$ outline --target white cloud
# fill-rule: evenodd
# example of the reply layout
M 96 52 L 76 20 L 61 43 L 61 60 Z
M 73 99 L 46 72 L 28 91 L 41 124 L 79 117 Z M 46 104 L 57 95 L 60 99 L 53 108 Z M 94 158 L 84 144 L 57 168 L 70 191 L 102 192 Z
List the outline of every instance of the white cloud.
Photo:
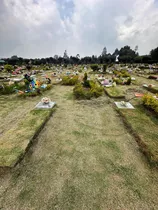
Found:
M 117 29 L 118 37 L 118 41 L 121 41 L 124 45 L 124 43 L 128 43 L 132 45 L 133 46 L 138 44 L 139 45 L 139 49 L 141 53 L 147 53 L 153 48 L 158 46 L 157 34 L 158 32 L 158 8 L 154 6 L 156 5 L 155 4 L 154 0 L 136 0 L 131 8 L 129 15 L 130 16 L 124 16 L 121 21 L 117 21 L 118 25 Z M 128 21 L 128 17 L 130 17 L 129 24 Z
M 59 5 L 56 0 L 0 0 L 0 22 L 2 23 L 0 29 L 0 57 L 16 54 L 19 56 L 30 57 L 43 57 L 52 56 L 55 54 L 63 55 L 64 50 L 67 49 L 68 53 L 76 55 L 77 53 L 84 55 L 100 54 L 105 45 L 110 53 L 117 47 L 121 47 L 128 44 L 133 47 L 137 44 L 141 53 L 148 53 L 152 48 L 157 47 L 158 43 L 157 37 L 158 29 L 158 9 L 154 0 L 67 0 L 62 4 L 61 0 L 61 8 L 69 5 L 73 6 L 72 14 L 68 16 L 69 7 L 62 10 L 67 12 L 65 16 L 59 10 Z

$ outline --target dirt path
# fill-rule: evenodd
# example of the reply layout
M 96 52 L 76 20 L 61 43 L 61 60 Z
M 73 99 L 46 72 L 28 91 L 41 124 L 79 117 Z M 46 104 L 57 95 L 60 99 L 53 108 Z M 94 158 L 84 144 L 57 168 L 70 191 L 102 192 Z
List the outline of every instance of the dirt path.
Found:
M 58 107 L 55 113 L 51 118 L 39 136 L 37 142 L 31 149 L 19 166 L 12 171 L 1 175 L 1 186 L 0 190 L 1 200 L 1 204 L 0 209 L 11 210 L 49 210 L 53 209 L 62 210 L 114 210 L 119 209 L 123 210 L 128 209 L 141 209 L 145 210 L 154 209 L 158 209 L 158 191 L 157 172 L 149 168 L 144 157 L 139 151 L 137 144 L 131 135 L 128 133 L 119 117 L 113 108 L 109 100 L 106 96 L 90 101 L 81 101 L 77 102 L 72 99 L 72 88 L 68 87 L 56 86 L 50 95 L 57 103 Z

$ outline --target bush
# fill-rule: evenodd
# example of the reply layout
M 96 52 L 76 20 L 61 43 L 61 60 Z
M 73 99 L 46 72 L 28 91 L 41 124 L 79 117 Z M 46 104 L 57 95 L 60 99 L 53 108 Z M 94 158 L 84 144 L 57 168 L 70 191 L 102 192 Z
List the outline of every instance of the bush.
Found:
M 107 65 L 105 63 L 103 66 L 103 72 L 105 73 L 107 69 Z
M 130 74 L 125 70 L 121 70 L 121 72 L 116 70 L 113 71 L 113 72 L 116 76 L 121 77 L 130 77 Z
M 81 83 L 77 83 L 79 84 L 76 84 L 73 90 L 73 92 L 75 96 L 77 99 L 84 98 L 85 96 L 84 89 Z
M 64 76 L 62 79 L 62 85 L 70 85 L 70 86 L 74 85 L 78 83 L 78 76 L 68 77 L 70 76 Z
M 90 83 L 88 79 L 87 81 L 87 73 L 84 74 L 83 82 L 83 86 L 89 88 L 90 88 Z
M 98 71 L 99 70 L 99 66 L 96 64 L 94 64 L 90 66 L 93 71 Z
M 84 88 L 82 84 L 80 83 L 79 83 L 76 85 L 75 86 L 73 90 L 73 92 L 76 98 L 79 99 L 91 99 L 92 97 L 96 97 L 96 98 L 102 95 L 103 93 L 103 88 L 99 86 L 94 82 L 93 81 L 89 81 L 90 88 Z
M 121 75 L 119 76 L 124 77 L 130 77 L 130 74 L 125 70 L 121 70 Z
M 103 88 L 99 86 L 96 84 L 92 86 L 90 91 L 93 97 L 97 97 L 96 98 L 102 95 L 103 93 Z
M 155 112 L 156 113 L 158 114 L 158 100 L 151 95 L 147 94 L 145 94 L 142 99 L 143 105 L 144 105 Z
M 125 84 L 127 85 L 130 85 L 131 83 L 131 78 L 130 76 Z
M 42 91 L 50 90 L 52 88 L 52 84 L 47 84 L 47 87 L 43 89 L 42 89 Z M 41 90 L 41 89 L 40 89 Z
M 7 63 L 4 67 L 5 70 L 10 73 L 13 71 L 13 66 L 8 64 Z
M 5 94 L 3 95 L 7 94 L 10 94 L 15 93 L 15 89 L 22 90 L 26 89 L 25 88 L 25 85 L 17 83 L 18 84 L 14 83 L 16 84 L 8 85 L 3 85 L 3 89 L 0 89 L 0 94 Z
M 115 84 L 122 85 L 123 83 L 123 81 L 122 80 L 118 78 L 114 78 L 113 81 L 117 83 Z

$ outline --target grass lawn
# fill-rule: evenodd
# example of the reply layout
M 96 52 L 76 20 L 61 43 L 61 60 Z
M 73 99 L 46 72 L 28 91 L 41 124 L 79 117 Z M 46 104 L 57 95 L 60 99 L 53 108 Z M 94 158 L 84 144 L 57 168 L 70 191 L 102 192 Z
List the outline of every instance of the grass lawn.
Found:
M 33 110 L 28 113 L 24 116 L 24 118 L 18 120 L 18 123 L 14 126 L 10 128 L 8 126 L 8 128 L 4 135 L 2 135 L 0 142 L 0 167 L 13 167 L 19 159 L 25 152 L 31 141 L 35 135 L 37 135 L 40 130 L 42 126 L 49 117 L 49 116 L 52 112 L 52 109 L 48 110 Z
M 141 150 L 143 151 L 151 163 L 158 165 L 158 129 L 158 118 L 157 118 L 150 113 L 148 113 L 142 105 L 137 105 L 135 110 L 120 110 L 120 111 L 123 115 L 132 128 L 132 129 L 138 136 L 137 140 Z
M 131 81 L 136 85 L 143 86 L 143 84 L 147 84 L 148 85 L 152 84 L 156 86 L 158 86 L 158 81 L 149 79 L 139 76 L 133 75 L 133 78 L 134 76 L 136 80 L 135 81 Z
M 120 98 L 124 98 L 125 96 L 125 86 L 120 87 L 122 86 L 117 86 L 115 87 L 103 88 L 105 89 L 105 93 L 106 91 L 108 95 L 112 98 L 118 98 L 116 97 Z
M 16 167 L 11 170 L 1 171 L 0 176 L 0 209 L 7 210 L 32 210 L 40 209 L 49 210 L 53 209 L 60 210 L 95 210 L 126 209 L 130 210 L 135 209 L 158 209 L 158 185 L 157 178 L 158 174 L 156 168 L 151 168 L 143 155 L 140 151 L 137 143 L 134 138 L 124 125 L 120 116 L 113 107 L 113 100 L 105 95 L 96 99 L 88 100 L 74 100 L 73 94 L 73 87 L 59 85 L 55 85 L 51 90 L 45 93 L 45 94 L 58 104 L 58 108 L 54 114 L 49 120 L 37 139 L 37 143 L 32 145 L 21 162 Z M 35 124 L 40 124 L 42 119 L 50 115 L 41 111 L 32 111 L 37 102 L 42 98 L 38 96 L 34 98 L 14 100 L 13 96 L 0 97 L 0 102 L 3 108 L 0 112 L 1 117 L 0 122 L 0 133 L 1 137 L 5 136 L 8 132 L 8 128 L 13 130 L 12 134 L 15 139 L 19 137 L 19 144 L 25 141 L 20 131 L 16 130 L 18 126 L 22 132 L 28 133 L 29 138 L 32 131 L 38 129 Z M 154 117 L 149 123 L 148 127 L 155 129 L 157 125 L 157 121 Z M 18 135 L 13 134 L 15 130 Z M 139 118 L 136 118 L 140 123 Z M 138 110 L 131 110 L 134 112 Z

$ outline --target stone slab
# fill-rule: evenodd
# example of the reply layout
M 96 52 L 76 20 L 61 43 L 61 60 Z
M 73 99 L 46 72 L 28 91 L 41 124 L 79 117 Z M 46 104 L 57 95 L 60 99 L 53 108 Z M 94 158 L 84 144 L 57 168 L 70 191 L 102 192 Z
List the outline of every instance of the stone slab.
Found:
M 126 103 L 125 107 L 124 104 L 123 106 L 121 102 L 113 102 L 116 104 L 117 108 L 122 109 L 135 109 L 132 105 L 131 103 L 127 102 Z
M 49 104 L 43 104 L 43 102 L 39 102 L 35 107 L 37 109 L 49 109 L 53 108 L 56 104 L 56 102 L 49 102 Z

